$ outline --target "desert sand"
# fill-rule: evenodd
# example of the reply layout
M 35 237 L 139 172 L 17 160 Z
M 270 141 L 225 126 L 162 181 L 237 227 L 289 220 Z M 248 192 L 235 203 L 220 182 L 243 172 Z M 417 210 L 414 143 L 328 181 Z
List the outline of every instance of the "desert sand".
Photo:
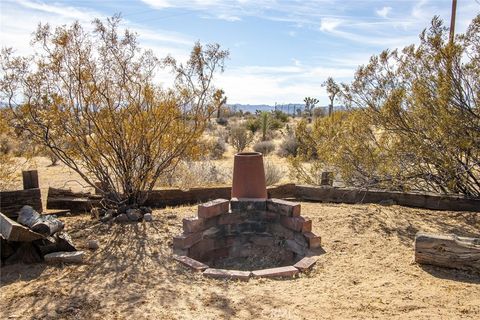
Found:
M 181 218 L 195 214 L 195 206 L 155 210 L 153 222 L 121 225 L 100 224 L 86 215 L 64 217 L 66 228 L 79 248 L 87 251 L 85 265 L 51 266 L 43 264 L 6 266 L 1 268 L 1 289 L 0 318 L 5 319 L 280 319 L 474 319 L 480 318 L 480 274 L 418 265 L 413 262 L 413 239 L 417 231 L 452 233 L 465 236 L 478 236 L 480 232 L 480 214 L 470 212 L 442 212 L 393 206 L 302 203 L 302 213 L 313 220 L 313 231 L 322 236 L 324 252 L 311 272 L 290 280 L 251 279 L 248 283 L 232 281 L 208 279 L 187 269 L 172 259 L 170 239 L 181 231 Z M 89 239 L 98 239 L 101 248 L 96 251 L 89 251 L 84 247 Z

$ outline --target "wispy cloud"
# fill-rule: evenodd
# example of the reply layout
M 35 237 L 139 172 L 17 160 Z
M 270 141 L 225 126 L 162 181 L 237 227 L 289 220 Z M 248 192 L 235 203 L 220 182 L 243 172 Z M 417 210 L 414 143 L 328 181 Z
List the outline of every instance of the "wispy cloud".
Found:
M 386 6 L 382 8 L 375 11 L 377 15 L 383 18 L 387 18 L 391 11 L 392 11 L 392 7 Z

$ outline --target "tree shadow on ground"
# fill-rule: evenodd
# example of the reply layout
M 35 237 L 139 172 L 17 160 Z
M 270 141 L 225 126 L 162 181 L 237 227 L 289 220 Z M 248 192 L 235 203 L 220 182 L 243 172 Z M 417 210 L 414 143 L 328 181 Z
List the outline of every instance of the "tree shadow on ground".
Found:
M 416 235 L 419 231 L 426 232 L 433 230 L 434 233 L 449 234 L 455 234 L 459 236 L 470 237 L 480 237 L 480 214 L 473 212 L 461 212 L 422 210 L 411 208 L 396 206 L 388 207 L 378 206 L 360 208 L 358 209 L 365 212 L 359 213 L 368 215 L 368 219 L 362 219 L 355 214 L 351 217 L 350 226 L 355 232 L 360 233 L 365 232 L 365 230 L 373 228 L 381 234 L 386 237 L 396 236 L 402 245 L 411 247 Z
M 466 271 L 462 270 L 445 268 L 431 265 L 418 265 L 422 270 L 428 273 L 437 278 L 467 283 L 474 284 L 480 284 L 480 274 L 472 271 Z
M 87 251 L 85 264 L 81 265 L 49 266 L 42 264 L 13 268 L 7 279 L 2 279 L 2 285 L 10 284 L 21 278 L 29 281 L 24 289 L 15 287 L 14 299 L 3 300 L 2 305 L 6 313 L 16 313 L 18 303 L 22 304 L 22 318 L 101 318 L 106 316 L 115 318 L 132 317 L 143 308 L 147 308 L 146 312 L 159 312 L 151 303 L 160 306 L 167 306 L 172 310 L 189 306 L 198 313 L 205 308 L 225 319 L 234 319 L 239 311 L 234 306 L 236 302 L 231 298 L 232 289 L 237 292 L 239 284 L 233 281 L 215 281 L 213 285 L 206 285 L 210 281 L 186 268 L 172 259 L 171 243 L 173 235 L 179 232 L 181 225 L 181 217 L 156 219 L 150 223 L 100 224 L 86 218 L 69 225 L 69 232 L 77 245 L 85 242 L 93 237 L 100 241 L 100 248 L 95 251 Z M 261 304 L 245 298 L 241 308 L 250 310 L 253 317 Z M 27 314 L 25 310 L 35 310 L 35 314 Z M 167 318 L 175 318 L 174 314 L 167 314 Z M 147 318 L 157 318 L 155 313 Z

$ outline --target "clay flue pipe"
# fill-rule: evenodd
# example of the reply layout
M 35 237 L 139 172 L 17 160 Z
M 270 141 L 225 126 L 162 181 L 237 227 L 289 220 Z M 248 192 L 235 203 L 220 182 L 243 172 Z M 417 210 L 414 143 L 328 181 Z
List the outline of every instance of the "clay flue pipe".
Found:
M 267 193 L 262 153 L 256 152 L 235 153 L 234 159 L 233 178 L 231 196 L 238 198 L 267 198 Z

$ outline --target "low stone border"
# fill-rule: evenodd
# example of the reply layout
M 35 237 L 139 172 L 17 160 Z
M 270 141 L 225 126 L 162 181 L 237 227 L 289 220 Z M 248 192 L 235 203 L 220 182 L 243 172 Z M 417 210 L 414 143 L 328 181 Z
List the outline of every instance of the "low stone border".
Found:
M 313 256 L 309 257 L 306 257 L 299 261 L 294 266 L 288 266 L 249 271 L 245 271 L 230 269 L 221 269 L 211 268 L 207 265 L 201 262 L 186 256 L 174 256 L 175 260 L 195 271 L 201 271 L 204 276 L 217 279 L 223 279 L 247 281 L 252 277 L 263 278 L 293 278 L 300 272 L 305 272 L 312 269 L 318 258 Z

